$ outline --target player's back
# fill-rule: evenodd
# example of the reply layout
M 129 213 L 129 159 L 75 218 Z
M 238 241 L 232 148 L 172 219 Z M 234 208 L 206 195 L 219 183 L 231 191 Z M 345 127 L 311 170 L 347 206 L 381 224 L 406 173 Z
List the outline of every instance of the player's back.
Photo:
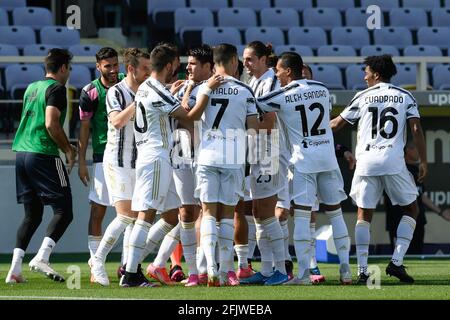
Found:
M 380 83 L 357 94 L 341 115 L 344 119 L 353 124 L 359 120 L 358 127 L 358 141 L 356 151 L 356 157 L 358 161 L 356 172 L 361 175 L 377 175 L 394 174 L 399 173 L 404 166 L 404 155 L 403 150 L 406 139 L 406 129 L 407 119 L 416 117 L 419 118 L 418 108 L 414 97 L 407 91 L 388 83 Z

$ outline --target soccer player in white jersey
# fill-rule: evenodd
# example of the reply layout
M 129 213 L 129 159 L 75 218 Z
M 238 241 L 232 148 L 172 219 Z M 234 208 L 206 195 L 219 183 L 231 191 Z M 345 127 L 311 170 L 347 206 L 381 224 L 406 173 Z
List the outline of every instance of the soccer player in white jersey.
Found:
M 120 282 L 121 287 L 150 286 L 149 282 L 139 271 L 139 265 L 147 253 L 151 251 L 178 222 L 178 208 L 182 205 L 175 191 L 170 160 L 170 154 L 172 147 L 172 140 L 169 122 L 169 115 L 188 125 L 192 122 L 199 119 L 206 106 L 210 92 L 221 83 L 221 77 L 212 77 L 198 94 L 196 105 L 189 112 L 184 109 L 165 86 L 172 76 L 176 63 L 177 56 L 176 51 L 167 46 L 161 45 L 154 48 L 150 54 L 151 66 L 151 75 L 139 88 L 136 97 L 135 139 L 138 150 L 138 156 L 136 164 L 136 183 L 132 201 L 132 210 L 139 212 L 129 239 L 130 248 L 127 262 L 126 271 Z M 162 212 L 161 218 L 152 226 L 157 211 Z
M 280 56 L 276 67 L 277 71 L 277 76 L 281 84 L 282 88 L 257 99 L 259 107 L 265 111 L 276 111 L 279 119 L 287 128 L 287 138 L 292 147 L 292 156 L 290 160 L 294 167 L 292 202 L 294 209 L 294 244 L 299 267 L 298 276 L 284 284 L 310 284 L 309 269 L 309 255 L 311 238 L 310 227 L 311 209 L 315 202 L 317 197 L 324 206 L 333 227 L 334 239 L 340 261 L 340 279 L 342 283 L 347 284 L 351 283 L 351 274 L 349 264 L 349 239 L 347 229 L 343 219 L 340 204 L 346 197 L 343 187 L 343 181 L 334 152 L 334 145 L 332 132 L 329 126 L 329 121 L 331 106 L 329 90 L 320 82 L 301 79 L 303 62 L 301 57 L 295 52 L 285 52 Z
M 195 182 L 192 141 L 193 135 L 193 126 L 187 127 L 174 119 L 173 118 L 172 127 L 177 129 L 174 132 L 174 138 L 175 144 L 172 154 L 172 159 L 175 187 L 181 201 L 182 205 L 180 209 L 180 227 L 174 231 L 178 231 L 173 235 L 174 229 L 165 237 L 155 260 L 146 270 L 152 277 L 164 282 L 170 282 L 165 266 L 167 260 L 176 244 L 180 239 L 182 244 L 184 256 L 189 270 L 189 276 L 185 286 L 194 286 L 198 285 L 200 281 L 197 266 L 197 238 L 195 226 L 196 221 L 199 216 L 199 200 L 194 197 Z M 181 103 L 182 107 L 189 111 L 195 106 L 199 85 L 211 77 L 213 73 L 213 55 L 211 47 L 207 45 L 203 45 L 198 47 L 193 48 L 188 51 L 188 61 L 186 69 L 189 78 L 177 93 L 176 97 Z M 206 277 L 203 276 L 201 283 L 206 283 Z
M 427 163 L 425 143 L 420 121 L 420 117 L 416 100 L 408 91 L 388 83 L 396 73 L 396 67 L 389 55 L 367 57 L 364 61 L 366 66 L 364 79 L 369 89 L 357 93 L 350 103 L 339 116 L 331 121 L 331 126 L 335 132 L 349 123 L 353 125 L 358 122 L 358 137 L 356 149 L 356 156 L 357 162 L 350 195 L 358 207 L 358 219 L 355 229 L 355 235 L 358 265 L 358 283 L 366 284 L 369 277 L 368 272 L 368 251 L 370 240 L 370 224 L 374 210 L 384 190 L 394 205 L 398 204 L 403 207 L 404 213 L 397 230 L 397 239 L 392 259 L 386 269 L 387 274 L 399 278 L 401 282 L 413 283 L 413 278 L 408 275 L 403 264 L 403 259 L 414 233 L 418 211 L 416 199 L 418 193 L 414 182 L 406 167 L 403 150 L 405 145 L 407 123 L 410 127 L 413 139 L 420 156 L 419 174 L 418 181 L 423 181 L 427 174 Z
M 128 48 L 123 55 L 124 63 L 127 70 L 127 77 L 109 89 L 106 98 L 106 105 L 108 117 L 108 137 L 103 162 L 105 180 L 108 188 L 110 200 L 116 208 L 117 216 L 108 226 L 93 259 L 92 273 L 94 277 L 94 281 L 104 286 L 109 286 L 109 279 L 105 267 L 106 257 L 126 228 L 132 225 L 138 214 L 131 210 L 131 203 L 135 182 L 135 167 L 137 156 L 137 152 L 134 135 L 134 124 L 135 108 L 134 99 L 139 86 L 150 76 L 150 54 L 137 48 Z
M 287 215 L 282 217 L 284 230 L 275 214 L 275 210 L 279 196 L 282 198 L 282 191 L 288 187 L 287 180 L 288 148 L 282 148 L 283 143 L 278 139 L 274 145 L 270 142 L 280 136 L 271 134 L 271 130 L 275 128 L 278 134 L 280 130 L 275 112 L 263 114 L 263 120 L 259 125 L 260 129 L 267 129 L 257 137 L 256 145 L 264 157 L 272 157 L 266 165 L 262 165 L 260 158 L 257 163 L 251 165 L 250 185 L 251 197 L 253 201 L 253 214 L 255 218 L 257 240 L 259 249 L 261 253 L 261 271 L 240 282 L 251 284 L 257 284 L 276 285 L 288 281 L 288 277 L 285 264 L 286 259 L 285 240 L 288 244 L 288 234 L 286 238 L 283 231 L 287 231 Z M 248 44 L 244 51 L 244 64 L 252 77 L 249 83 L 256 98 L 279 88 L 279 82 L 272 68 L 267 67 L 267 60 L 273 49 L 259 41 L 255 41 Z M 275 271 L 271 268 L 274 263 Z M 278 152 L 271 152 L 276 148 Z
M 244 184 L 245 142 L 246 128 L 258 129 L 257 114 L 254 97 L 250 88 L 233 77 L 238 67 L 237 48 L 229 44 L 221 44 L 213 48 L 216 74 L 224 76 L 225 83 L 211 93 L 209 102 L 201 121 L 201 140 L 197 160 L 197 169 L 196 173 L 197 183 L 195 195 L 199 197 L 202 203 L 201 244 L 207 260 L 208 286 L 233 285 L 239 285 L 233 266 L 233 247 L 234 227 L 233 220 L 234 210 L 239 198 L 243 196 Z M 215 258 L 215 249 L 218 242 L 220 257 L 220 278 L 218 273 Z M 216 227 L 216 221 L 219 221 L 219 231 Z M 205 87 L 203 83 L 199 90 Z

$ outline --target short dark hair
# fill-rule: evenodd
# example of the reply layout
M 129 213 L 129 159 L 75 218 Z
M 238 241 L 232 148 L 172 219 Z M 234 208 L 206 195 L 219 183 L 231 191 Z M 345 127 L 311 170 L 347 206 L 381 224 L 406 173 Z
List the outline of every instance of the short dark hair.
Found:
M 114 49 L 110 47 L 103 47 L 98 51 L 96 55 L 96 59 L 97 63 L 101 61 L 106 59 L 118 57 L 118 52 Z
M 156 46 L 165 46 L 175 51 L 176 53 L 176 57 L 178 57 L 180 56 L 180 52 L 179 48 L 176 44 L 169 42 L 161 42 Z
M 53 49 L 50 49 L 46 57 L 44 62 L 45 66 L 45 71 L 48 73 L 53 73 L 53 74 L 57 73 L 60 68 L 64 65 L 68 67 L 73 57 L 72 53 L 65 49 L 55 48 L 51 48 Z
M 129 48 L 124 51 L 123 56 L 123 61 L 126 69 L 127 69 L 129 65 L 130 65 L 136 68 L 139 64 L 139 59 L 142 58 L 146 59 L 150 59 L 150 54 L 145 51 L 138 48 Z
M 397 74 L 397 70 L 395 64 L 393 63 L 392 56 L 385 54 L 386 55 L 374 56 L 369 56 L 364 59 L 364 65 L 369 66 L 372 71 L 379 73 L 382 79 L 388 81 L 395 75 Z
M 267 58 L 267 62 L 266 63 L 269 68 L 277 67 L 276 66 L 276 65 L 278 61 L 279 58 L 278 57 L 275 53 L 272 52 Z
M 150 56 L 152 70 L 156 72 L 161 72 L 167 64 L 171 63 L 175 62 L 174 61 L 178 56 L 177 57 L 177 52 L 172 48 L 168 46 L 164 45 L 158 45 L 151 51 Z
M 198 60 L 201 64 L 210 63 L 212 69 L 214 65 L 213 54 L 212 48 L 208 45 L 207 44 L 203 44 L 203 45 L 189 49 L 188 52 L 188 56 L 191 56 Z
M 244 71 L 244 65 L 242 61 L 240 59 L 238 62 L 238 71 L 239 77 L 241 77 Z
M 261 58 L 263 56 L 269 57 L 273 52 L 271 43 L 266 45 L 260 41 L 252 41 L 254 42 L 250 42 L 246 47 L 254 50 L 255 54 L 258 58 Z
M 231 61 L 233 57 L 238 57 L 237 48 L 233 45 L 225 43 L 223 43 L 218 45 L 213 48 L 214 63 L 219 65 L 223 65 L 227 64 Z
M 300 79 L 302 76 L 303 61 L 301 56 L 298 53 L 294 52 L 285 52 L 280 55 L 279 60 L 285 68 L 291 68 L 293 74 L 296 79 Z
M 305 68 L 310 72 L 311 76 L 312 79 L 313 77 L 313 73 L 312 69 L 309 65 L 304 63 L 303 66 L 303 68 Z

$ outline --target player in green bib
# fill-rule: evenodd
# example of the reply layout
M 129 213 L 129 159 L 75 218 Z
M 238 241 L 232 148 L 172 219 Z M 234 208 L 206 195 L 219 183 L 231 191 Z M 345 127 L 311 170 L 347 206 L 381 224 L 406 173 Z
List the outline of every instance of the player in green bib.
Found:
M 71 145 L 63 129 L 67 108 L 67 99 L 65 86 L 70 74 L 70 66 L 72 55 L 69 51 L 55 48 L 50 50 L 45 59 L 45 66 L 46 74 L 44 79 L 30 84 L 23 97 L 23 107 L 21 119 L 13 144 L 13 149 L 16 153 L 16 187 L 18 203 L 23 203 L 25 211 L 25 216 L 17 232 L 16 242 L 11 267 L 5 280 L 6 284 L 26 282 L 22 275 L 22 261 L 27 247 L 33 235 L 41 223 L 45 205 L 52 206 L 54 215 L 48 226 L 46 235 L 38 252 L 29 264 L 31 270 L 42 273 L 52 280 L 61 282 L 65 279 L 50 267 L 49 257 L 53 249 L 73 219 L 72 198 L 68 174 L 74 165 L 76 156 L 76 148 Z M 67 160 L 68 172 L 59 155 L 59 149 L 64 152 Z

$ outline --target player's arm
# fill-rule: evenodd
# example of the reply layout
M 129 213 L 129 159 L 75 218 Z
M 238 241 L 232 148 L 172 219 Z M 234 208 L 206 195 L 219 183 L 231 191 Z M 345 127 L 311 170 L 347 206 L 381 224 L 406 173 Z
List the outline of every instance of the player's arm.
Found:
M 415 118 L 409 118 L 408 121 L 411 131 L 414 143 L 417 148 L 419 155 L 420 159 L 419 170 L 418 182 L 423 182 L 426 177 L 428 173 L 427 158 L 425 141 L 423 132 L 419 118 L 413 117 Z
M 78 175 L 80 179 L 85 186 L 88 186 L 90 180 L 89 171 L 87 167 L 86 160 L 86 154 L 88 146 L 89 141 L 90 129 L 90 120 L 94 113 L 94 108 L 95 102 L 91 98 L 87 92 L 83 89 L 80 96 L 79 115 L 80 113 L 80 128 L 78 142 L 78 156 L 79 158 Z
M 359 107 L 359 103 L 361 95 L 360 93 L 357 93 L 346 108 L 341 112 L 341 114 L 330 121 L 330 126 L 333 132 L 337 132 L 346 126 L 348 123 L 352 125 L 356 124 L 360 117 L 361 108 Z
M 346 126 L 347 122 L 339 115 L 330 121 L 330 126 L 333 132 L 337 132 Z
M 264 113 L 262 116 L 262 121 L 259 122 L 259 129 L 265 129 L 270 134 L 271 129 L 273 129 L 275 125 L 276 117 L 276 116 L 275 112 L 267 112 L 269 113 Z
M 135 114 L 135 102 L 131 102 L 125 109 L 121 111 L 115 111 L 117 110 L 111 111 L 108 115 L 109 119 L 114 128 L 118 130 L 124 127 L 130 120 Z

